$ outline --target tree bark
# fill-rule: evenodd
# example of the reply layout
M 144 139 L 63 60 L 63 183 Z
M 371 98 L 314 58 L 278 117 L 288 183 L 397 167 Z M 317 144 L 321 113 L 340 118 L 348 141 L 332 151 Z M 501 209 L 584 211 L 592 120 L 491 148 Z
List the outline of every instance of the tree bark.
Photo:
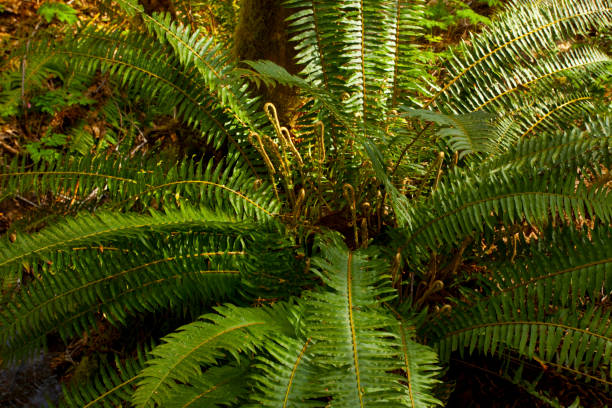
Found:
M 237 60 L 270 60 L 283 67 L 291 74 L 295 74 L 300 71 L 294 59 L 296 54 L 293 45 L 289 41 L 289 36 L 287 24 L 285 20 L 293 11 L 282 6 L 282 0 L 242 0 L 240 4 L 239 18 L 234 37 L 234 55 Z M 299 103 L 299 99 L 296 89 L 284 86 L 277 86 L 271 89 L 267 88 L 256 91 L 263 97 L 266 102 L 272 102 L 277 108 L 281 125 L 290 126 L 292 119 L 289 115 Z

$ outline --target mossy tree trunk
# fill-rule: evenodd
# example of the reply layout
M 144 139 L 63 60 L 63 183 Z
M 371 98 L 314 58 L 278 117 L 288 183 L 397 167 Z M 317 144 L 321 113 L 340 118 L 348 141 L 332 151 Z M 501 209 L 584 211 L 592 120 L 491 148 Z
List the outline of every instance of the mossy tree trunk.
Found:
M 234 36 L 234 55 L 239 60 L 270 60 L 283 67 L 293 75 L 300 71 L 294 60 L 295 52 L 293 44 L 289 42 L 288 24 L 284 21 L 293 11 L 282 6 L 282 0 L 241 0 L 238 22 Z M 275 104 L 283 125 L 290 126 L 292 121 L 290 114 L 299 103 L 299 97 L 294 89 L 283 86 L 278 86 L 272 89 L 263 89 L 259 91 L 265 100 Z

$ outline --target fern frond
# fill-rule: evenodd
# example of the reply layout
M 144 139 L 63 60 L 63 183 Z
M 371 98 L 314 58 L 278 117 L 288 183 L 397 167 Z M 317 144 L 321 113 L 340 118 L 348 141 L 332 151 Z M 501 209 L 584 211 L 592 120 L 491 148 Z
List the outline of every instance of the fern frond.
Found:
M 169 114 L 177 116 L 190 126 L 202 132 L 207 143 L 219 149 L 227 142 L 239 153 L 249 166 L 254 177 L 262 167 L 261 161 L 251 149 L 246 136 L 255 124 L 265 123 L 263 113 L 259 112 L 257 101 L 245 94 L 247 86 L 242 86 L 242 103 L 250 115 L 258 115 L 258 119 L 248 126 L 230 110 L 225 110 L 225 103 L 222 97 L 209 88 L 199 72 L 193 66 L 183 67 L 180 58 L 172 56 L 172 47 L 161 44 L 153 39 L 141 34 L 126 33 L 121 30 L 102 30 L 87 27 L 59 43 L 41 42 L 33 52 L 43 54 L 51 53 L 58 60 L 69 58 L 73 71 L 94 73 L 99 69 L 117 79 L 121 83 L 154 101 Z
M 582 371 L 605 381 L 610 375 L 609 363 L 612 351 L 612 324 L 610 324 L 610 312 L 591 307 L 579 315 L 569 310 L 563 310 L 547 316 L 546 307 L 539 307 L 533 298 L 514 299 L 501 298 L 499 304 L 494 302 L 475 305 L 469 309 L 455 312 L 452 319 L 446 319 L 443 328 L 437 325 L 431 329 L 438 340 L 436 344 L 442 358 L 448 359 L 451 352 L 458 350 L 462 356 L 467 349 L 470 354 L 476 349 L 485 354 L 499 353 L 509 348 L 530 359 L 534 358 L 547 362 L 551 362 L 572 370 Z M 522 308 L 517 310 L 512 306 L 521 302 Z
M 573 307 L 586 297 L 595 299 L 612 289 L 612 240 L 609 232 L 599 226 L 587 236 L 579 236 L 575 233 L 558 233 L 553 241 L 538 243 L 539 250 L 533 248 L 527 253 L 526 258 L 514 264 L 493 265 L 489 267 L 495 272 L 480 278 L 484 296 L 488 299 L 505 297 L 510 293 L 516 293 L 516 300 L 524 297 L 537 298 L 539 304 L 551 303 L 565 307 Z
M 435 384 L 440 381 L 435 378 L 440 369 L 438 365 L 438 356 L 436 352 L 429 347 L 418 343 L 413 339 L 414 335 L 414 329 L 409 328 L 404 321 L 399 320 L 395 330 L 401 341 L 401 359 L 403 364 L 402 368 L 406 377 L 405 381 L 406 383 L 404 399 L 404 405 L 412 408 L 431 407 L 444 404 L 432 395 L 432 390 Z
M 595 107 L 592 102 L 592 97 L 584 93 L 570 94 L 568 95 L 555 94 L 553 97 L 537 98 L 529 103 L 524 107 L 506 117 L 500 119 L 497 125 L 494 138 L 497 150 L 505 152 L 524 138 L 535 137 L 542 133 L 557 133 L 565 130 L 562 125 L 573 123 L 578 118 L 594 115 Z
M 139 349 L 138 354 L 136 358 L 120 362 L 118 358 L 115 359 L 115 368 L 108 364 L 104 364 L 94 379 L 86 384 L 74 384 L 68 387 L 63 386 L 63 399 L 59 406 L 61 408 L 89 408 L 101 406 L 117 406 L 130 401 L 140 370 L 144 367 L 147 358 L 145 352 Z
M 292 39 L 296 43 L 295 47 L 298 52 L 296 59 L 298 63 L 304 67 L 301 73 L 309 83 L 316 87 L 322 88 L 331 93 L 340 93 L 346 90 L 344 83 L 337 78 L 335 74 L 346 58 L 342 54 L 341 46 L 332 40 L 337 33 L 337 28 L 341 17 L 338 12 L 339 2 L 328 2 L 322 3 L 310 0 L 289 0 L 285 2 L 285 7 L 294 8 L 300 10 L 289 17 L 291 31 L 294 35 Z
M 411 1 L 399 0 L 392 8 L 391 13 L 395 12 L 392 25 L 395 31 L 395 40 L 390 41 L 394 54 L 393 71 L 390 90 L 390 108 L 394 108 L 401 103 L 405 106 L 421 106 L 422 102 L 415 96 L 429 96 L 429 92 L 425 89 L 426 81 L 433 82 L 433 77 L 430 77 L 426 67 L 427 61 L 422 55 L 422 51 L 415 41 L 423 35 L 422 21 L 426 3 L 422 1 Z
M 478 168 L 472 169 L 483 174 L 508 169 L 516 169 L 530 167 L 557 169 L 565 168 L 571 171 L 578 169 L 587 169 L 594 174 L 601 173 L 600 164 L 610 163 L 612 159 L 612 127 L 591 120 L 591 129 L 587 132 L 579 128 L 571 128 L 562 132 L 541 132 L 536 136 L 528 139 L 522 140 L 502 154 L 479 163 Z
M 478 111 L 485 109 L 492 112 L 514 111 L 521 106 L 523 99 L 519 94 L 521 90 L 528 90 L 532 88 L 551 86 L 550 80 L 561 74 L 568 76 L 578 83 L 590 82 L 586 79 L 599 72 L 604 72 L 610 61 L 607 55 L 595 49 L 585 47 L 568 51 L 560 56 L 550 56 L 529 67 L 524 67 L 511 71 L 505 71 L 503 68 L 499 69 L 499 79 L 495 78 L 488 79 L 488 83 L 477 92 L 472 91 L 467 95 L 457 95 L 453 104 L 454 110 L 460 113 Z
M 452 62 L 450 68 L 451 77 L 434 97 L 443 96 L 445 100 L 460 101 L 461 90 L 471 90 L 470 94 L 474 95 L 473 86 L 477 85 L 480 92 L 486 89 L 479 84 L 486 78 L 508 64 L 516 64 L 529 65 L 535 62 L 533 55 L 542 55 L 542 50 L 548 50 L 555 47 L 555 41 L 586 32 L 590 29 L 604 27 L 612 22 L 612 9 L 608 2 L 599 0 L 572 1 L 568 0 L 559 0 L 542 3 L 527 2 L 500 15 L 493 24 L 478 36 L 471 36 L 469 43 L 462 46 L 460 52 L 464 56 L 455 58 Z M 481 103 L 465 106 L 470 111 L 476 108 Z M 507 77 L 511 82 L 516 80 Z
M 493 128 L 491 122 L 492 115 L 485 112 L 476 112 L 459 115 L 454 115 L 439 113 L 427 110 L 413 109 L 403 109 L 407 117 L 415 117 L 432 122 L 444 127 L 438 131 L 438 135 L 446 139 L 452 150 L 459 152 L 459 159 L 470 153 L 494 153 Z
M 245 378 L 249 366 L 229 365 L 218 367 L 212 367 L 190 380 L 190 385 L 180 384 L 175 386 L 173 392 L 163 404 L 164 407 L 173 408 L 191 408 L 226 407 L 229 405 L 235 405 L 242 395 L 249 392 Z
M 0 188 L 6 195 L 30 193 L 43 194 L 48 192 L 69 195 L 76 203 L 104 195 L 110 198 L 116 206 L 131 207 L 137 202 L 148 205 L 154 198 L 160 206 L 166 203 L 173 205 L 177 202 L 199 203 L 213 210 L 219 209 L 225 211 L 230 209 L 239 216 L 249 216 L 254 218 L 271 216 L 280 209 L 270 186 L 265 184 L 256 189 L 255 179 L 248 177 L 250 173 L 246 165 L 240 163 L 240 156 L 236 153 L 216 163 L 212 160 L 193 161 L 187 160 L 175 165 L 170 165 L 154 161 L 145 161 L 138 169 L 131 166 L 130 160 L 120 159 L 111 160 L 101 156 L 86 157 L 79 159 L 49 163 L 43 162 L 31 169 L 26 169 L 26 164 L 13 161 L 6 172 L 0 174 Z
M 530 244 L 531 250 L 522 255 L 516 264 L 505 263 L 492 265 L 477 278 L 479 290 L 463 290 L 461 301 L 452 309 L 451 316 L 437 316 L 422 329 L 437 342 L 442 358 L 448 358 L 453 351 L 472 353 L 475 349 L 484 354 L 502 354 L 508 349 L 525 357 L 605 383 L 609 382 L 611 370 L 609 362 L 612 351 L 612 323 L 609 310 L 596 304 L 612 290 L 612 268 L 610 232 L 605 228 L 597 228 L 586 235 L 569 230 L 561 235 L 555 230 L 554 239 L 540 237 L 536 243 Z M 585 307 L 585 299 L 591 299 Z
M 376 308 L 385 299 L 390 298 L 392 290 L 388 276 L 382 273 L 386 268 L 382 260 L 368 257 L 369 253 L 348 251 L 339 240 L 330 238 L 319 241 L 322 257 L 313 261 L 322 279 L 334 291 L 314 292 L 307 298 L 306 317 L 307 336 L 314 342 L 312 351 L 316 363 L 329 370 L 322 379 L 333 399 L 335 407 L 369 407 L 401 404 L 402 396 L 399 391 L 401 378 L 391 372 L 400 368 L 395 336 L 391 331 L 394 319 Z
M 434 248 L 441 242 L 455 243 L 472 234 L 490 228 L 501 219 L 506 223 L 513 223 L 524 218 L 532 224 L 552 216 L 583 217 L 587 216 L 600 218 L 604 222 L 609 222 L 612 216 L 612 194 L 606 189 L 590 188 L 582 182 L 576 183 L 577 175 L 561 171 L 539 173 L 539 169 L 525 169 L 521 171 L 502 171 L 469 178 L 464 178 L 464 182 L 459 184 L 452 182 L 440 185 L 434 194 L 421 206 L 415 210 L 414 219 L 420 221 L 409 233 L 405 246 L 414 244 Z
M 124 240 L 128 237 L 137 237 L 153 232 L 164 232 L 168 233 L 180 229 L 189 229 L 193 231 L 212 232 L 248 232 L 252 227 L 248 223 L 238 222 L 235 218 L 203 209 L 196 209 L 184 206 L 179 210 L 170 210 L 165 213 L 153 212 L 149 216 L 145 215 L 102 213 L 95 215 L 86 215 L 74 218 L 69 218 L 59 224 L 46 228 L 40 232 L 29 236 L 23 235 L 17 243 L 12 244 L 5 242 L 0 249 L 0 268 L 3 280 L 12 273 L 19 273 L 23 262 L 41 259 L 45 254 L 62 249 L 68 249 L 81 245 L 93 245 Z M 35 263 L 30 266 L 35 267 Z
M 267 342 L 264 348 L 269 356 L 261 356 L 253 367 L 257 370 L 252 374 L 258 392 L 251 397 L 260 407 L 294 407 L 298 408 L 315 407 L 324 407 L 324 402 L 313 399 L 318 391 L 316 385 L 318 374 L 313 356 L 309 352 L 312 347 L 312 339 L 295 339 L 284 336 Z
M 263 114 L 257 109 L 259 105 L 247 94 L 247 87 L 234 72 L 234 67 L 227 52 L 221 50 L 220 46 L 215 44 L 212 38 L 203 37 L 199 31 L 192 32 L 190 26 L 172 21 L 170 15 L 155 15 L 151 16 L 145 13 L 143 7 L 135 0 L 113 0 L 130 16 L 140 16 L 144 21 L 146 27 L 152 34 L 156 35 L 159 41 L 170 45 L 183 67 L 187 68 L 194 67 L 199 71 L 201 78 L 211 93 L 216 95 L 222 106 L 229 108 L 227 111 L 232 115 L 237 122 L 253 131 L 257 131 L 257 124 L 265 123 Z
M 134 394 L 133 401 L 137 407 L 164 406 L 170 402 L 178 383 L 188 384 L 201 375 L 201 366 L 211 366 L 220 358 L 237 357 L 239 353 L 252 351 L 263 343 L 267 336 L 279 333 L 291 334 L 292 329 L 285 317 L 286 311 L 283 306 L 273 308 L 240 308 L 230 305 L 215 308 L 217 313 L 203 315 L 198 321 L 184 326 L 178 331 L 164 338 L 164 343 L 151 351 L 152 358 L 147 362 L 147 366 L 142 372 L 138 388 Z
M 44 345 L 45 335 L 56 330 L 64 340 L 91 327 L 100 315 L 113 324 L 124 324 L 128 315 L 167 308 L 174 309 L 190 301 L 207 302 L 224 300 L 233 293 L 240 280 L 237 258 L 244 255 L 244 245 L 239 237 L 192 234 L 177 234 L 171 238 L 151 238 L 139 240 L 124 240 L 118 245 L 129 249 L 94 247 L 75 248 L 48 255 L 49 265 L 45 265 L 39 281 L 35 281 L 28 285 L 27 290 L 18 291 L 0 314 L 0 338 L 6 346 L 0 347 L 4 354 L 17 357 Z M 155 256 L 150 255 L 155 248 Z

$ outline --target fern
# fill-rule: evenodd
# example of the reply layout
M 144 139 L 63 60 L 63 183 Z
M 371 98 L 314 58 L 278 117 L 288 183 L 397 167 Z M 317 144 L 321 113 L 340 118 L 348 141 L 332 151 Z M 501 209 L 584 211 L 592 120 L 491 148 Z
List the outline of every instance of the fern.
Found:
M 104 366 L 100 371 L 99 376 L 95 378 L 86 385 L 74 385 L 71 387 L 64 387 L 63 391 L 64 399 L 59 407 L 74 407 L 87 408 L 101 405 L 106 406 L 116 405 L 128 400 L 139 373 L 144 366 L 146 359 L 146 353 L 140 350 L 136 358 L 122 362 L 116 359 L 115 364 L 119 372 L 109 364 Z
M 540 174 L 537 169 L 525 174 L 527 171 L 490 173 L 481 177 L 476 176 L 464 182 L 460 187 L 456 184 L 441 185 L 431 199 L 419 209 L 415 210 L 415 218 L 420 220 L 419 225 L 409 232 L 405 245 L 423 245 L 434 247 L 440 242 L 455 243 L 475 231 L 482 231 L 486 228 L 493 228 L 494 222 L 498 217 L 507 223 L 513 223 L 525 219 L 533 224 L 545 220 L 551 216 L 584 217 L 588 216 L 600 218 L 604 222 L 608 222 L 612 216 L 609 190 L 605 189 L 588 188 L 584 183 L 576 184 L 576 176 L 552 172 Z
M 237 258 L 244 255 L 244 246 L 239 237 L 226 236 L 222 237 L 194 234 L 180 234 L 171 240 L 154 236 L 148 239 L 136 240 L 123 239 L 112 246 L 100 246 L 73 248 L 50 254 L 41 274 L 41 281 L 31 284 L 28 291 L 20 294 L 18 308 L 8 303 L 1 314 L 2 324 L 0 336 L 11 349 L 33 350 L 45 340 L 44 335 L 56 329 L 63 338 L 68 338 L 91 326 L 99 314 L 113 324 L 125 324 L 127 316 L 163 308 L 175 308 L 191 300 L 224 299 L 234 292 L 240 281 Z M 159 248 L 159 258 L 153 260 L 149 252 L 153 248 Z
M 216 308 L 217 314 L 203 315 L 200 320 L 184 327 L 179 331 L 165 338 L 165 343 L 157 347 L 151 352 L 154 357 L 149 362 L 147 367 L 142 371 L 139 383 L 133 399 L 136 406 L 143 407 L 159 404 L 164 405 L 171 400 L 171 392 L 178 382 L 185 383 L 198 378 L 202 365 L 211 365 L 219 358 L 234 356 L 241 352 L 252 351 L 263 342 L 267 335 L 271 335 L 275 332 L 290 332 L 282 318 L 282 310 L 241 308 L 228 305 Z
M 423 51 L 424 2 L 378 0 L 286 1 L 294 13 L 288 20 L 301 71 L 297 76 L 269 61 L 235 62 L 218 40 L 201 33 L 184 14 L 147 14 L 137 0 L 105 1 L 137 23 L 104 29 L 89 23 L 65 33 L 59 41 L 33 37 L 28 53 L 36 63 L 26 74 L 26 85 L 36 87 L 50 72 L 91 77 L 98 72 L 157 114 L 173 116 L 201 138 L 204 159 L 88 153 L 92 143 L 69 133 L 80 156 L 32 164 L 29 157 L 1 161 L 0 198 L 55 196 L 55 213 L 64 214 L 33 234 L 18 233 L 0 243 L 0 279 L 3 283 L 0 338 L 2 361 L 18 361 L 46 346 L 50 334 L 68 342 L 106 321 L 118 328 L 129 327 L 137 316 L 162 312 L 179 330 L 161 333 L 161 344 L 146 353 L 129 351 L 136 360 L 104 365 L 92 383 L 64 390 L 66 406 L 133 404 L 138 407 L 236 406 L 297 407 L 431 407 L 449 403 L 440 388 L 442 364 L 458 357 L 468 365 L 472 355 L 492 356 L 504 364 L 504 377 L 543 401 L 561 406 L 561 402 L 520 370 L 533 361 L 543 368 L 579 379 L 594 390 L 607 390 L 611 382 L 612 325 L 606 300 L 612 287 L 611 268 L 610 119 L 600 98 L 610 62 L 607 54 L 597 49 L 592 32 L 610 26 L 612 14 L 607 0 L 512 2 L 487 28 L 452 50 L 438 89 L 433 83 L 430 54 Z M 288 124 L 280 122 L 276 107 L 259 100 L 255 87 L 294 87 L 302 101 Z M 12 113 L 21 103 L 20 75 L 11 71 L 3 77 L 2 101 Z
M 469 46 L 462 47 L 461 51 L 466 57 L 454 59 L 451 69 L 451 77 L 437 95 L 461 95 L 461 97 L 471 94 L 472 98 L 487 91 L 479 87 L 478 92 L 461 92 L 481 83 L 482 79 L 489 77 L 491 72 L 497 72 L 507 64 L 532 64 L 534 70 L 548 69 L 549 73 L 561 70 L 564 65 L 557 65 L 556 69 L 551 65 L 547 68 L 534 62 L 531 52 L 550 49 L 556 39 L 568 38 L 568 33 L 574 35 L 585 31 L 592 27 L 602 27 L 608 25 L 612 16 L 607 2 L 591 1 L 572 2 L 565 1 L 522 4 L 501 16 L 481 35 L 471 37 Z M 495 88 L 497 78 L 518 85 L 544 76 L 544 74 L 533 74 L 527 81 L 512 78 L 508 71 L 504 70 L 490 81 L 489 88 Z M 487 102 L 486 98 L 479 103 L 474 101 L 467 109 L 472 110 Z M 571 67 L 572 53 L 565 61 Z M 461 98 L 454 97 L 454 104 Z M 577 60 L 574 65 L 581 65 Z M 527 71 L 522 71 L 528 76 Z
M 268 185 L 258 189 L 254 179 L 250 178 L 248 168 L 239 164 L 239 155 L 234 155 L 217 164 L 212 160 L 169 165 L 155 161 L 144 163 L 138 169 L 131 166 L 129 160 L 121 159 L 111 160 L 98 156 L 52 163 L 41 163 L 37 166 L 26 171 L 26 164 L 13 161 L 5 173 L 0 173 L 0 186 L 6 195 L 34 193 L 41 194 L 49 192 L 70 194 L 73 202 L 84 202 L 105 195 L 117 203 L 117 207 L 129 208 L 138 203 L 147 206 L 155 199 L 160 205 L 166 203 L 170 206 L 183 202 L 190 204 L 205 202 L 208 208 L 213 209 L 229 210 L 239 216 L 268 217 L 278 212 L 279 208 L 271 189 Z
M 323 403 L 310 398 L 317 395 L 316 382 L 318 373 L 313 356 L 309 352 L 313 344 L 311 339 L 297 339 L 282 337 L 275 341 L 271 340 L 264 346 L 270 356 L 261 356 L 255 366 L 257 370 L 253 375 L 257 392 L 253 397 L 261 407 L 287 407 L 291 406 L 300 407 L 324 407 Z
M 367 259 L 362 255 L 336 249 L 339 243 L 321 241 L 322 258 L 314 264 L 321 269 L 319 275 L 334 292 L 313 293 L 308 300 L 308 312 L 306 316 L 306 323 L 310 329 L 308 333 L 314 342 L 313 351 L 319 365 L 329 368 L 329 372 L 324 379 L 334 400 L 334 405 L 345 407 L 381 406 L 391 404 L 398 404 L 402 396 L 395 391 L 399 385 L 400 378 L 392 375 L 391 371 L 398 369 L 398 352 L 394 345 L 396 340 L 390 330 L 393 320 L 390 316 L 382 313 L 377 308 L 383 298 L 389 299 L 392 292 L 389 283 L 388 276 L 379 274 L 381 260 Z

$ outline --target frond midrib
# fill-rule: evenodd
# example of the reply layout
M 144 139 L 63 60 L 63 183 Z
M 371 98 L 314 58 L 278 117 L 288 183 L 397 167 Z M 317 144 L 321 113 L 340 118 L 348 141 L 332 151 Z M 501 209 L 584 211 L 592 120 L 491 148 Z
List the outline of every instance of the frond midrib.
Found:
M 525 321 L 509 321 L 485 323 L 462 328 L 445 334 L 443 338 L 444 339 L 458 335 L 465 332 L 476 330 L 481 328 L 501 326 L 516 325 L 542 326 L 559 328 L 584 334 L 610 342 L 612 342 L 612 338 L 598 333 L 575 327 L 553 322 L 533 321 L 523 320 Z
M 356 335 L 354 318 L 353 314 L 352 283 L 352 263 L 353 253 L 352 251 L 348 253 L 347 270 L 347 299 L 349 322 L 351 334 L 351 338 L 353 357 L 356 379 L 357 390 L 360 402 L 360 406 L 363 408 L 364 405 L 362 391 L 360 376 Z
M 557 111 L 558 111 L 569 105 L 573 104 L 580 101 L 588 100 L 592 100 L 593 97 L 588 96 L 586 97 L 581 97 L 575 98 L 564 103 L 552 109 L 531 125 L 519 138 L 519 140 L 523 139 L 527 134 L 533 131 L 538 125 L 549 117 Z
M 402 351 L 404 359 L 404 368 L 406 375 L 410 401 L 413 408 L 417 408 L 415 400 L 413 394 L 411 376 L 412 375 L 409 364 L 409 359 L 407 347 L 407 341 L 405 333 L 403 321 L 399 321 L 401 339 Z
M 550 279 L 561 275 L 596 266 L 608 263 L 612 263 L 612 258 L 608 258 L 596 261 L 588 263 L 567 268 L 543 275 L 532 278 L 524 282 L 502 289 L 491 294 L 483 298 L 482 300 L 487 300 L 494 297 L 510 292 L 521 287 L 526 287 L 533 283 L 543 280 Z
M 305 343 L 299 354 L 293 367 L 291 372 L 283 402 L 283 408 L 286 408 L 288 403 L 289 397 L 293 383 L 298 367 L 304 356 L 311 340 L 311 338 L 308 338 Z
M 140 376 L 136 375 L 134 376 L 133 376 L 129 379 L 121 383 L 101 394 L 96 398 L 84 405 L 83 408 L 87 408 L 95 406 L 98 402 L 102 400 L 107 396 L 122 388 L 126 386 L 132 382 L 138 379 L 139 377 Z
M 606 61 L 604 60 L 598 61 L 590 61 L 560 68 L 556 70 L 552 71 L 526 82 L 520 83 L 515 87 L 508 89 L 501 93 L 489 99 L 477 107 L 474 111 L 475 112 L 482 110 L 486 106 L 491 103 L 501 98 L 506 95 L 511 93 L 523 87 L 528 87 L 534 83 L 564 71 L 580 68 L 592 64 L 602 63 Z
M 151 186 L 146 190 L 125 199 L 124 202 L 127 202 L 131 200 L 134 200 L 141 196 L 160 189 L 171 186 L 183 184 L 196 184 L 209 185 L 221 189 L 225 190 L 239 197 L 248 203 L 254 206 L 258 209 L 262 211 L 266 214 L 270 216 L 274 216 L 279 215 L 269 211 L 244 194 L 225 185 L 205 180 L 180 180 L 159 185 Z

